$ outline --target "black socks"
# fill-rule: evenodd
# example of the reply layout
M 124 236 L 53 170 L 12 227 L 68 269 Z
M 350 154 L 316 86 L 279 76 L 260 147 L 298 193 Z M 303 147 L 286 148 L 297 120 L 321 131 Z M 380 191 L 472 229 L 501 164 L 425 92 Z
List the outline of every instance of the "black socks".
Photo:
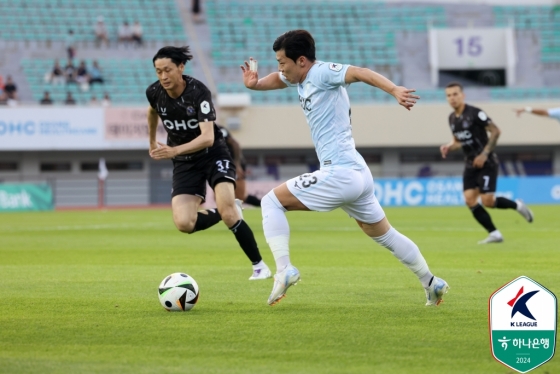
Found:
M 495 208 L 502 209 L 517 209 L 517 204 L 516 202 L 503 197 L 497 197 L 495 200 Z
M 491 218 L 487 211 L 479 204 L 475 206 L 470 208 L 472 212 L 474 217 L 489 233 L 496 230 L 496 228 L 493 223 Z
M 248 195 L 244 202 L 251 205 L 259 207 L 261 206 L 261 200 L 256 197 L 257 196 L 252 195 Z
M 252 263 L 254 265 L 258 264 L 262 260 L 253 232 L 244 220 L 238 220 L 230 229 L 234 234 L 239 244 L 245 253 Z
M 201 231 L 207 229 L 221 221 L 221 217 L 217 209 L 206 209 L 207 214 L 200 212 L 198 212 L 197 216 L 197 220 L 193 232 Z

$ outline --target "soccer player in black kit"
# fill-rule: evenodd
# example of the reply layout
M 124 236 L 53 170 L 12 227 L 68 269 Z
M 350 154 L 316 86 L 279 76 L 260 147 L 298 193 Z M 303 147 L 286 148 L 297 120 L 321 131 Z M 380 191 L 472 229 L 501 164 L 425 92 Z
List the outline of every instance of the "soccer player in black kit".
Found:
M 479 242 L 479 244 L 496 243 L 503 242 L 503 236 L 495 227 L 489 214 L 484 208 L 515 209 L 529 222 L 533 222 L 533 214 L 525 204 L 520 200 L 513 201 L 504 197 L 495 197 L 499 165 L 498 158 L 494 151 L 501 131 L 482 110 L 465 103 L 463 88 L 460 83 L 452 82 L 445 89 L 447 100 L 454 111 L 449 116 L 449 124 L 453 137 L 451 142 L 440 147 L 442 157 L 446 158 L 448 152 L 462 148 L 465 156 L 465 167 L 463 175 L 463 186 L 465 202 L 472 212 L 474 217 L 490 234 L 487 238 Z M 479 196 L 482 204 L 478 203 Z
M 259 207 L 261 206 L 261 200 L 257 197 L 246 192 L 245 174 L 246 170 L 246 165 L 240 145 L 232 135 L 228 129 L 218 125 L 218 127 L 222 133 L 227 147 L 235 163 L 237 172 L 237 184 L 235 192 L 235 198 L 243 201 L 244 203 Z
M 150 105 L 148 112 L 150 155 L 154 160 L 171 159 L 173 163 L 172 203 L 173 219 L 178 230 L 189 234 L 209 228 L 222 220 L 235 236 L 241 247 L 253 265 L 253 273 L 250 280 L 271 278 L 271 274 L 267 265 L 263 262 L 252 231 L 243 219 L 240 208 L 236 206 L 234 191 L 236 180 L 236 167 L 226 146 L 221 132 L 215 124 L 216 115 L 210 92 L 206 86 L 194 78 L 183 74 L 185 64 L 193 58 L 188 47 L 175 47 L 169 46 L 160 49 L 152 60 L 158 80 L 147 88 L 146 95 Z M 214 190 L 217 206 L 217 211 L 213 209 L 199 211 L 199 207 L 205 198 L 207 181 Z M 168 135 L 166 144 L 156 142 L 156 131 L 158 124 L 158 115 Z

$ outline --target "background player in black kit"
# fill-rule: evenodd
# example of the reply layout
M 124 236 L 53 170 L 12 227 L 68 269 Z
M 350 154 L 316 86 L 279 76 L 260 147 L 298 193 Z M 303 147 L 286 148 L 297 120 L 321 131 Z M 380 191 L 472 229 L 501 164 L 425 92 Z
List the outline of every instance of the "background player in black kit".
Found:
M 515 209 L 529 222 L 533 222 L 533 214 L 521 200 L 512 201 L 504 197 L 495 197 L 499 166 L 499 162 L 494 150 L 501 132 L 483 110 L 466 104 L 464 100 L 463 86 L 454 82 L 447 85 L 445 92 L 448 102 L 454 110 L 449 117 L 449 125 L 454 137 L 451 142 L 440 147 L 442 157 L 446 158 L 448 152 L 462 148 L 465 156 L 465 167 L 463 175 L 463 185 L 465 202 L 472 212 L 475 218 L 490 234 L 487 238 L 479 242 L 479 244 L 496 243 L 503 241 L 503 236 L 495 227 L 488 212 L 478 202 L 479 196 L 484 207 L 503 209 Z
M 235 191 L 235 197 L 248 204 L 260 207 L 261 205 L 261 200 L 255 196 L 246 193 L 245 173 L 246 171 L 245 159 L 244 159 L 240 144 L 236 140 L 231 134 L 228 129 L 218 125 L 218 127 L 221 131 L 227 146 L 236 166 L 237 174 L 237 185 Z
M 146 95 L 150 105 L 148 113 L 150 148 L 150 155 L 154 160 L 172 159 L 173 163 L 172 211 L 175 225 L 181 232 L 190 233 L 207 229 L 222 220 L 233 233 L 245 253 L 253 265 L 253 274 L 249 279 L 265 279 L 271 276 L 270 270 L 262 260 L 252 231 L 243 218 L 236 206 L 234 191 L 236 176 L 236 167 L 227 149 L 221 132 L 214 123 L 216 115 L 211 98 L 211 93 L 205 85 L 190 76 L 183 75 L 185 64 L 192 59 L 188 47 L 173 47 L 169 46 L 160 49 L 154 57 L 153 62 L 158 80 L 147 88 Z M 212 210 L 198 211 L 200 205 L 205 199 L 207 181 L 214 190 L 218 211 Z M 168 134 L 167 144 L 156 142 L 156 132 L 159 116 Z

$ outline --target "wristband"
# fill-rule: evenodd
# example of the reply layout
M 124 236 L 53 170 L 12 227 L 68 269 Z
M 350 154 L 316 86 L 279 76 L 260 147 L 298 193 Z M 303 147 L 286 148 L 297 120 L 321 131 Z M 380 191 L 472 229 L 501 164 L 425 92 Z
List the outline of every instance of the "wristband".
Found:
M 489 156 L 490 152 L 484 150 L 482 153 L 483 154 L 487 156 Z
M 527 106 L 526 108 L 525 106 L 525 112 L 532 113 L 532 107 Z

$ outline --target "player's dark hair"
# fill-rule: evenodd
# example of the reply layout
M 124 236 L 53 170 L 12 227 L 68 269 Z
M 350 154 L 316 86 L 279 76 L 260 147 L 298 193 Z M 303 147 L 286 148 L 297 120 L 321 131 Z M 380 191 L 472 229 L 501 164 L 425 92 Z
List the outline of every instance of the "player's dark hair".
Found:
M 295 62 L 302 55 L 312 62 L 316 61 L 315 52 L 315 42 L 311 34 L 305 30 L 291 30 L 279 36 L 274 42 L 273 47 L 274 52 L 278 52 L 280 50 L 284 50 L 286 56 Z
M 449 88 L 455 87 L 459 87 L 460 91 L 463 91 L 463 86 L 458 82 L 449 82 L 451 83 L 447 84 L 446 89 Z
M 155 67 L 155 61 L 158 59 L 169 58 L 177 67 L 181 64 L 185 64 L 189 61 L 193 59 L 193 57 L 190 53 L 190 49 L 188 46 L 178 47 L 171 46 L 167 46 L 160 49 L 153 58 L 153 63 Z

